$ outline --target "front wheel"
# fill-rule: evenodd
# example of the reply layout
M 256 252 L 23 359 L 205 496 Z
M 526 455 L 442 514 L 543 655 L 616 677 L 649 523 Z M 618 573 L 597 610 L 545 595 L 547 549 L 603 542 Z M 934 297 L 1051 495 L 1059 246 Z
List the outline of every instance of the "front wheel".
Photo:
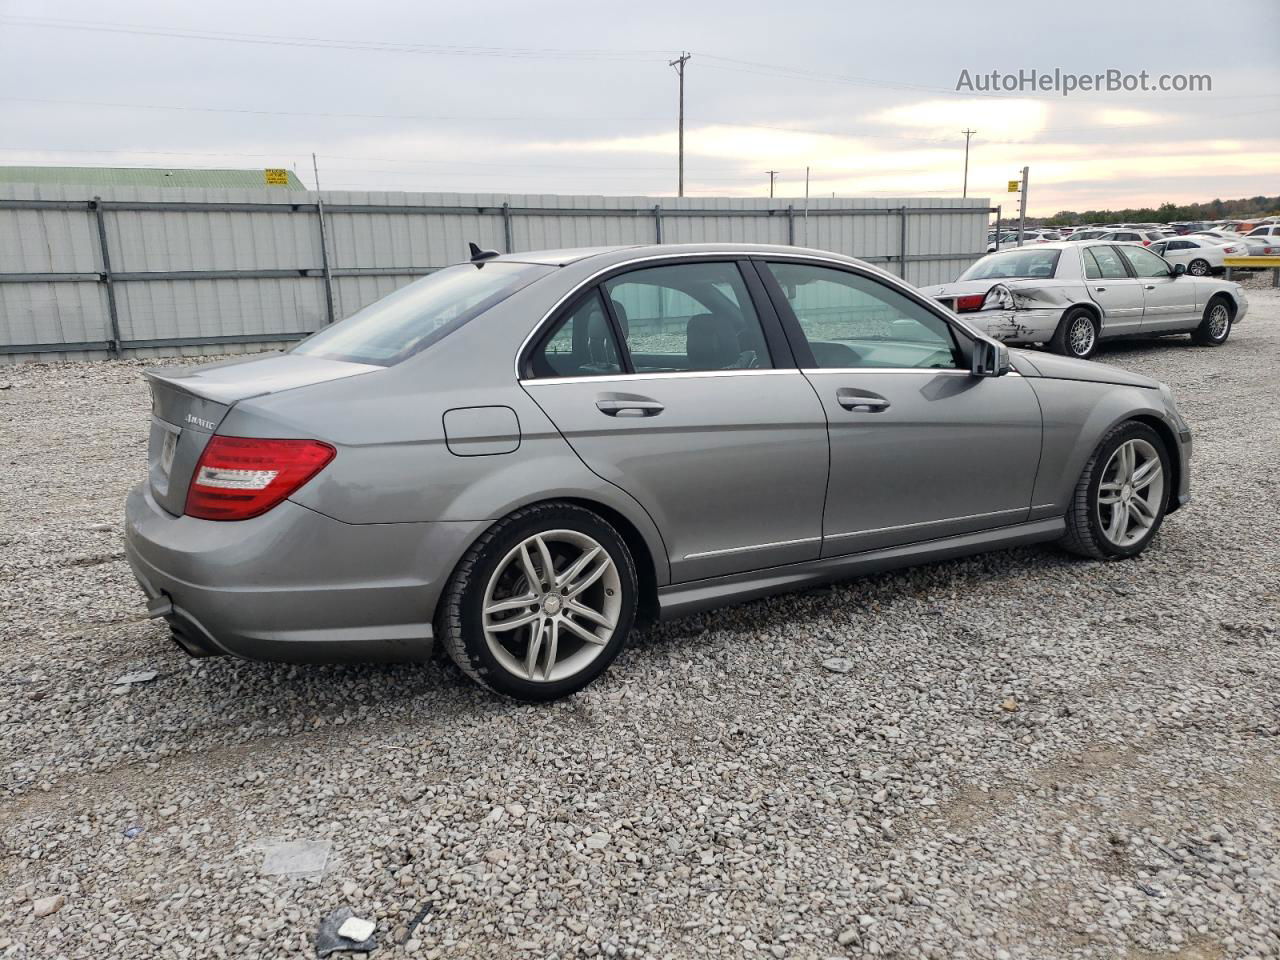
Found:
M 1104 437 L 1087 463 L 1078 483 L 1066 518 L 1067 529 L 1061 544 L 1065 549 L 1081 555 L 1104 560 L 1132 557 L 1142 552 L 1156 534 L 1166 513 L 1170 489 L 1168 479 L 1171 475 L 1169 457 L 1162 440 L 1150 426 L 1134 421 L 1127 421 L 1116 426 Z
M 1088 359 L 1096 352 L 1098 337 L 1098 325 L 1091 311 L 1081 308 L 1074 308 L 1064 315 L 1049 344 L 1050 349 L 1056 353 L 1079 359 Z
M 635 565 L 623 539 L 609 523 L 588 509 L 569 503 L 545 503 L 519 510 L 495 524 L 470 550 L 453 574 L 442 599 L 437 624 L 445 651 L 470 678 L 500 693 L 525 701 L 545 701 L 571 695 L 589 684 L 607 668 L 626 641 L 634 620 L 638 589 Z
M 1230 334 L 1233 320 L 1232 310 L 1226 300 L 1220 297 L 1212 300 L 1206 307 L 1201 323 L 1192 334 L 1193 343 L 1203 346 L 1220 346 L 1226 342 Z

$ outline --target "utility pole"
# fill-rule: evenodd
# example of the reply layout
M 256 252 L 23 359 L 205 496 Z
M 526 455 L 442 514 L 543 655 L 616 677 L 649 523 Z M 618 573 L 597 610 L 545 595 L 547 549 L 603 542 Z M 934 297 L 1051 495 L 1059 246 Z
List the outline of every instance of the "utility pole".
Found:
M 317 193 L 320 189 L 320 185 L 318 173 L 318 164 L 315 152 L 312 153 L 314 179 Z
M 678 76 L 679 97 L 678 132 L 678 197 L 684 197 L 684 88 L 685 65 L 691 56 L 688 52 L 682 51 L 682 55 L 668 63 L 676 69 Z
M 779 171 L 773 170 L 769 170 L 765 172 L 769 175 L 769 197 L 773 199 L 774 195 L 775 178 Z
M 805 246 L 809 244 L 808 234 L 808 215 L 810 188 L 810 167 L 806 165 L 805 172 L 805 189 L 803 219 L 804 223 Z
M 969 151 L 971 135 L 978 131 L 965 128 L 963 132 L 966 137 L 965 155 L 964 164 L 964 175 L 962 197 L 967 198 L 967 177 L 969 162 Z
M 1017 246 L 1022 246 L 1023 242 L 1023 231 L 1026 212 L 1029 174 L 1029 167 L 1024 166 L 1022 170 L 1022 178 L 1020 194 L 1019 222 L 1018 233 Z

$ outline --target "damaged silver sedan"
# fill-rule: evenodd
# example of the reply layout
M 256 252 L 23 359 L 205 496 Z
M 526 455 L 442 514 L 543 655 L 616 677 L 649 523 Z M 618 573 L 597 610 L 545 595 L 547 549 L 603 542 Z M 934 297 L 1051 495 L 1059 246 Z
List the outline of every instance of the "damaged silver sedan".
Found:
M 1015 345 L 1045 345 L 1056 353 L 1083 359 L 1093 356 L 1101 341 L 1121 337 L 1148 337 L 1190 333 L 1195 344 L 1218 347 L 1227 341 L 1233 325 L 1244 320 L 1248 301 L 1238 283 L 1187 274 L 1182 264 L 1173 265 L 1141 245 L 1098 241 L 1048 243 L 999 251 L 974 262 L 955 282 L 921 288 L 921 292 L 939 301 L 990 337 Z

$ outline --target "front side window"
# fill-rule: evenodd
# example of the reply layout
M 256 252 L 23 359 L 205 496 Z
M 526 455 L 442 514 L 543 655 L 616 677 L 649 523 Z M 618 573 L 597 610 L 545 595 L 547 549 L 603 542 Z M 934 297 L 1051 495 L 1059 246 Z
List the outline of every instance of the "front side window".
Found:
M 291 352 L 302 355 L 381 365 L 392 365 L 425 348 L 481 314 L 531 282 L 556 270 L 550 266 L 504 261 L 491 261 L 474 264 L 461 264 L 441 269 L 367 306 L 351 316 L 320 331 L 295 346 Z
M 963 364 L 949 325 L 923 305 L 879 281 L 854 273 L 811 264 L 778 262 L 767 265 L 783 291 L 819 368 L 955 368 Z
M 1086 275 L 1087 279 L 1127 279 L 1129 275 L 1115 247 L 1101 245 L 1086 248 L 1084 252 L 1085 256 Z
M 534 378 L 573 377 L 619 374 L 622 370 L 619 348 L 598 287 L 594 288 L 561 318 L 530 356 L 529 371 Z
M 1170 270 L 1167 262 L 1160 257 L 1141 247 L 1130 247 L 1123 250 L 1124 255 L 1132 266 L 1136 275 L 1140 278 L 1151 278 L 1166 277 L 1170 275 Z
M 1027 278 L 1052 278 L 1055 274 L 1061 251 L 1056 249 L 1017 248 L 1013 250 L 991 254 L 976 262 L 960 275 L 959 281 L 972 280 Z
M 736 262 L 708 262 L 668 265 L 635 270 L 606 281 L 602 286 L 625 342 L 634 373 L 731 370 L 773 367 L 763 331 Z

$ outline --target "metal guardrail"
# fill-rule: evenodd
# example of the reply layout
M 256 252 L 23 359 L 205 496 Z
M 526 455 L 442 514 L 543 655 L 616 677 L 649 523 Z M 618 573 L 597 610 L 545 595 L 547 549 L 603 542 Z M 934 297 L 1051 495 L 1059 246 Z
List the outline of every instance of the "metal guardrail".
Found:
M 301 339 L 314 331 L 123 340 L 115 284 L 172 280 L 319 279 L 323 281 L 326 323 L 336 321 L 333 279 L 347 277 L 424 276 L 439 268 L 404 266 L 340 268 L 330 263 L 326 215 L 345 214 L 494 216 L 501 218 L 506 252 L 514 253 L 514 217 L 632 217 L 653 219 L 656 243 L 663 243 L 663 217 L 755 217 L 787 219 L 787 244 L 795 245 L 797 218 L 896 215 L 899 219 L 898 253 L 861 257 L 869 263 L 898 264 L 902 276 L 908 263 L 982 257 L 985 252 L 910 255 L 907 242 L 909 217 L 916 214 L 996 214 L 998 224 L 1001 207 L 889 207 L 796 209 L 794 205 L 770 208 L 663 208 L 660 203 L 650 207 L 518 207 L 508 204 L 481 206 L 448 206 L 327 203 L 322 200 L 291 202 L 177 201 L 106 200 L 98 197 L 85 201 L 0 198 L 0 209 L 79 211 L 93 215 L 102 271 L 0 273 L 0 284 L 63 283 L 96 283 L 105 287 L 110 338 L 96 341 L 0 344 L 0 355 L 106 350 L 118 358 L 125 349 L 279 342 Z M 320 264 L 316 267 L 147 271 L 119 271 L 112 268 L 105 214 L 114 211 L 256 213 L 315 216 L 320 244 Z
M 1226 279 L 1232 279 L 1232 269 L 1270 269 L 1272 274 L 1272 286 L 1280 289 L 1280 256 L 1238 256 L 1234 257 L 1224 257 L 1225 275 Z

